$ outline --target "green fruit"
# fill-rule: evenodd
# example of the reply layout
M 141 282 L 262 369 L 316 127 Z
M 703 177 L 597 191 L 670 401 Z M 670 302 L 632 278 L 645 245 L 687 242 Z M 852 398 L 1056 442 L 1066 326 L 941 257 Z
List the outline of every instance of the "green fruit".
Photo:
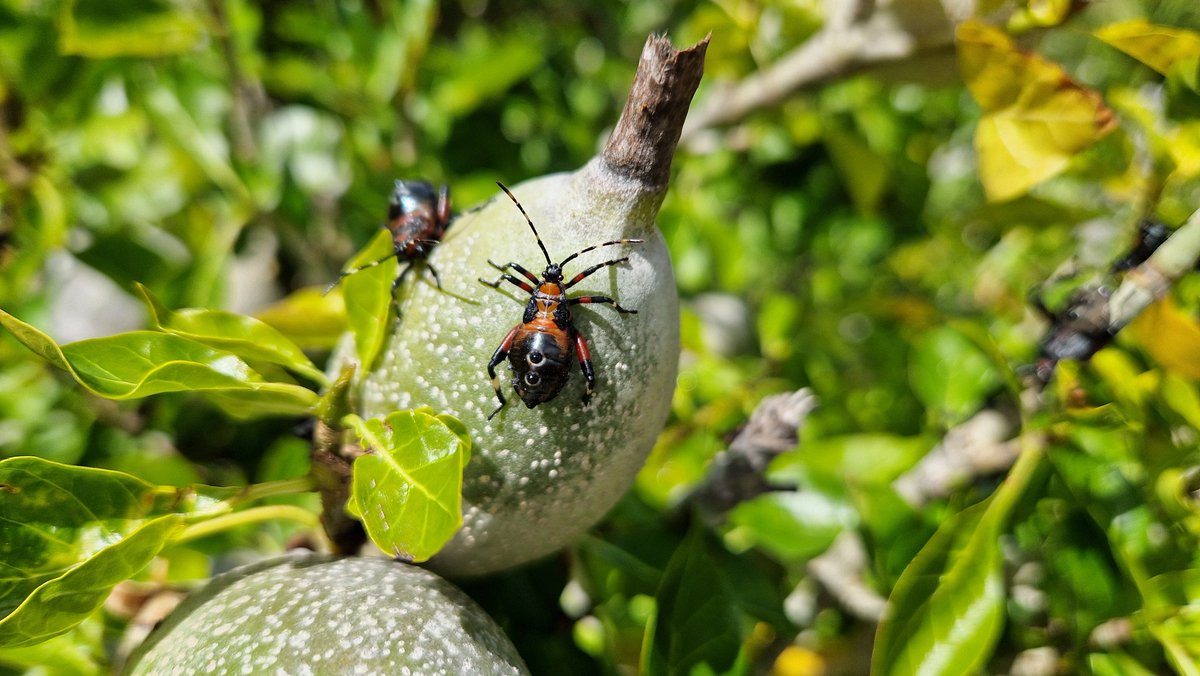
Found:
M 527 669 L 509 640 L 489 616 L 456 587 L 424 569 L 382 558 L 341 558 L 314 555 L 284 558 L 240 568 L 217 577 L 177 608 L 130 660 L 130 674 L 261 673 L 312 673 L 525 674 Z
M 521 213 L 505 195 L 458 217 L 429 261 L 441 274 L 444 290 L 437 289 L 427 273 L 406 289 L 399 327 L 361 386 L 361 406 L 364 416 L 382 416 L 393 410 L 425 406 L 457 416 L 470 429 L 474 453 L 464 475 L 464 527 L 430 563 L 435 570 L 452 575 L 480 575 L 517 565 L 560 549 L 603 516 L 627 490 L 666 420 L 674 386 L 679 350 L 678 300 L 669 255 L 654 219 L 665 191 L 614 174 L 598 159 L 575 173 L 548 176 L 511 187 L 535 225 L 555 263 L 587 246 L 622 238 L 644 238 L 644 244 L 602 247 L 569 263 L 565 275 L 568 280 L 593 263 L 628 255 L 628 263 L 604 268 L 569 291 L 573 296 L 589 293 L 611 296 L 638 314 L 621 315 L 606 305 L 574 305 L 574 323 L 589 341 L 598 383 L 590 406 L 583 406 L 584 378 L 574 363 L 567 383 L 555 399 L 528 410 L 512 390 L 507 361 L 497 367 L 508 406 L 490 422 L 486 419 L 498 404 L 486 371 L 487 362 L 508 331 L 521 320 L 529 295 L 507 282 L 498 290 L 482 285 L 477 278 L 495 280 L 499 273 L 486 261 L 517 262 L 539 275 L 546 263 Z

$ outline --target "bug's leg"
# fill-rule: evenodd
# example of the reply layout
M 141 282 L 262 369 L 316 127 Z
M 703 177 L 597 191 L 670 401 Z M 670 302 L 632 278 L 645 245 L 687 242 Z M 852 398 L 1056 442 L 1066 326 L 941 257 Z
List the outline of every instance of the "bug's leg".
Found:
M 509 263 L 504 266 L 499 265 L 489 259 L 488 263 L 502 272 L 501 276 L 496 280 L 490 282 L 482 278 L 478 278 L 481 283 L 498 289 L 501 281 L 507 281 L 515 285 L 530 294 L 534 293 L 534 286 L 504 271 L 511 268 L 522 274 L 535 285 L 539 283 L 537 279 L 527 270 L 518 264 L 514 263 Z
M 586 383 L 585 392 L 582 397 L 582 402 L 586 407 L 589 403 L 594 390 L 596 381 L 589 348 L 586 338 L 581 332 L 576 331 L 574 340 L 576 352 Z
M 636 314 L 638 310 L 623 308 L 617 301 L 610 297 L 598 295 L 591 295 L 567 299 L 569 305 L 586 304 L 611 304 L 619 313 L 628 314 Z
M 628 257 L 619 258 L 607 261 L 591 266 L 578 274 L 564 285 L 564 290 L 569 289 L 576 284 L 597 271 L 605 267 L 628 261 Z
M 397 293 L 404 279 L 412 268 L 411 262 L 396 277 L 391 286 L 391 302 L 397 318 L 401 316 L 399 301 L 397 298 Z
M 540 282 L 537 276 L 521 265 L 515 262 L 510 262 L 504 265 L 500 265 L 488 258 L 488 263 L 498 270 L 503 273 L 510 269 L 512 269 L 519 273 L 533 284 L 537 286 Z
M 496 350 L 493 355 L 487 366 L 488 373 L 497 398 L 501 404 L 487 417 L 489 421 L 504 408 L 506 401 L 502 393 L 500 382 L 496 373 L 495 368 L 506 359 L 515 335 L 521 325 L 513 327 Z
M 438 290 L 444 290 L 442 284 L 438 271 L 430 263 L 426 262 L 425 264 L 427 268 L 435 279 L 435 283 Z
M 580 255 L 602 247 L 624 244 L 640 244 L 646 240 L 640 239 L 618 239 L 587 247 L 567 257 L 559 264 L 560 268 L 566 265 L 566 264 Z
M 322 295 L 325 295 L 332 291 L 345 277 L 381 264 L 395 257 L 397 253 L 393 252 L 379 259 L 338 274 L 340 275 L 322 291 Z

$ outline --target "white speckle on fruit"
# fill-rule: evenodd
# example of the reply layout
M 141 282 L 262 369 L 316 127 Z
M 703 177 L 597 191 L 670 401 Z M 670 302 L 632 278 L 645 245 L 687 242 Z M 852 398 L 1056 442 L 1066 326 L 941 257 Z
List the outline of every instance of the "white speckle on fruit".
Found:
M 155 633 L 129 664 L 132 674 L 219 672 L 226 673 L 409 673 L 432 674 L 475 673 L 526 674 L 523 663 L 499 628 L 471 600 L 447 582 L 423 569 L 381 558 L 353 558 L 337 560 L 313 556 L 254 566 L 221 576 L 182 605 Z M 238 612 L 233 601 L 252 602 L 260 611 L 253 615 Z M 296 627 L 299 618 L 312 618 L 316 625 L 312 631 Z M 283 582 L 282 592 L 270 592 L 272 586 Z M 216 631 L 231 626 L 235 631 Z

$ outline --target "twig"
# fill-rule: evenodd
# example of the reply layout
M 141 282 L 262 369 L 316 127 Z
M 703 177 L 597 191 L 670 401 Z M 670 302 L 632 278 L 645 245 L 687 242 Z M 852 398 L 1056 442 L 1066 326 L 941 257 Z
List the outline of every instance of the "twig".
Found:
M 865 621 L 878 622 L 882 617 L 886 602 L 885 598 L 866 584 L 862 574 L 867 568 L 867 553 L 861 537 L 856 531 L 843 531 L 825 552 L 809 561 L 806 567 L 809 573 L 843 608 L 856 617 Z
M 892 486 L 903 500 L 915 508 L 920 508 L 932 500 L 949 495 L 951 491 L 976 477 L 1004 471 L 1014 463 L 1020 449 L 1019 439 L 1009 438 L 1017 425 L 1013 417 L 992 409 L 985 409 L 967 421 L 948 431 L 941 442 L 922 458 L 920 462 L 894 481 Z
M 688 501 L 696 506 L 706 522 L 714 523 L 737 504 L 774 489 L 765 480 L 766 470 L 771 461 L 780 454 L 795 447 L 798 441 L 799 429 L 807 416 L 817 405 L 817 399 L 811 391 L 805 388 L 794 392 L 767 397 L 757 406 L 745 428 L 741 430 L 730 444 L 729 448 L 715 459 L 704 482 L 693 492 Z
M 822 29 L 778 61 L 727 89 L 710 93 L 688 120 L 683 131 L 683 141 L 690 144 L 703 130 L 738 122 L 755 110 L 771 106 L 798 92 L 876 64 L 903 60 L 925 53 L 950 50 L 953 45 L 953 24 L 971 15 L 976 3 L 972 0 L 946 0 L 911 3 L 882 0 L 860 0 L 853 2 L 841 1 L 827 3 L 827 19 Z
M 621 117 L 600 156 L 611 171 L 651 186 L 665 188 L 669 178 L 670 166 L 691 101 L 702 76 L 708 36 L 692 47 L 676 51 L 665 36 L 650 35 L 645 44 L 634 80 Z
M 1195 268 L 1200 260 L 1200 209 L 1191 215 L 1186 223 L 1174 232 L 1150 257 L 1147 261 L 1128 272 L 1120 285 L 1109 300 L 1108 319 L 1109 332 L 1114 335 L 1150 305 L 1165 296 L 1174 282 L 1187 272 Z

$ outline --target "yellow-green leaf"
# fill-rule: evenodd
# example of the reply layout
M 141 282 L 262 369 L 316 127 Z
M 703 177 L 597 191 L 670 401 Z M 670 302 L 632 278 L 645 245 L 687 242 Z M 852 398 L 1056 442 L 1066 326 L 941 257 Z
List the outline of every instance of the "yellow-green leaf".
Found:
M 333 293 L 323 295 L 318 287 L 307 287 L 298 290 L 255 314 L 259 320 L 272 327 L 303 348 L 326 349 L 333 348 L 347 329 L 346 311 L 341 294 Z
M 364 420 L 352 415 L 346 419 L 365 447 L 372 451 L 354 461 L 351 491 L 346 510 L 361 521 L 372 540 L 381 550 L 411 561 L 424 561 L 437 552 L 462 525 L 462 477 L 468 446 L 459 435 L 466 430 L 457 420 L 420 411 L 395 411 L 383 419 Z
M 1158 363 L 1169 371 L 1193 379 L 1200 379 L 1200 323 L 1179 310 L 1170 297 L 1166 297 L 1150 306 L 1136 318 L 1129 328 L 1132 334 L 1144 350 Z
M 1200 56 L 1200 33 L 1183 29 L 1151 24 L 1144 19 L 1139 18 L 1106 26 L 1094 32 L 1096 37 L 1164 75 L 1176 64 L 1184 60 Z
M 1002 201 L 1019 196 L 1036 184 L 1063 171 L 1075 155 L 1111 131 L 1115 125 L 1112 112 L 1097 93 L 1072 81 L 1059 66 L 1038 56 L 1018 50 L 1003 32 L 978 21 L 968 21 L 958 26 L 957 35 L 960 66 L 965 83 L 983 111 L 976 133 L 975 145 L 980 165 L 980 177 L 989 200 Z

